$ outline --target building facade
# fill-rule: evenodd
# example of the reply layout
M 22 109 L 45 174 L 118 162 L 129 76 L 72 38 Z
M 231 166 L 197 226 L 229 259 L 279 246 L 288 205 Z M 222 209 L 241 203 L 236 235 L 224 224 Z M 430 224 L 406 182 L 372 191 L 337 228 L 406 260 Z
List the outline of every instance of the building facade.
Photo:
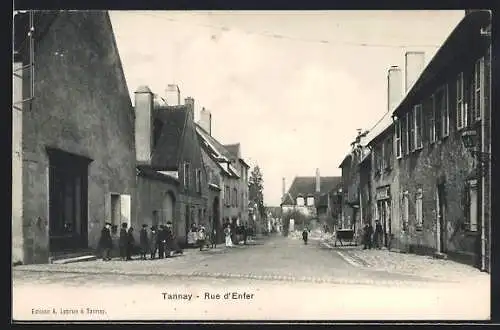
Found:
M 104 222 L 111 217 L 111 206 L 108 202 L 113 194 L 121 201 L 119 211 L 122 220 L 131 224 L 133 211 L 132 201 L 135 193 L 135 161 L 134 114 L 115 41 L 109 15 L 104 11 L 77 12 L 73 11 L 30 11 L 26 14 L 16 13 L 14 20 L 13 136 L 13 172 L 12 253 L 13 263 L 45 263 L 58 254 L 96 248 Z
M 485 270 L 489 270 L 489 242 L 491 171 L 488 158 L 491 144 L 490 106 L 491 76 L 491 41 L 489 36 L 491 29 L 491 13 L 487 11 L 474 11 L 465 16 L 439 50 L 394 112 L 395 124 L 395 157 L 399 167 L 398 180 L 401 194 L 396 202 L 400 210 L 400 231 L 405 238 L 402 243 L 410 252 L 435 253 L 476 265 Z M 464 146 L 464 136 L 476 136 L 474 153 Z

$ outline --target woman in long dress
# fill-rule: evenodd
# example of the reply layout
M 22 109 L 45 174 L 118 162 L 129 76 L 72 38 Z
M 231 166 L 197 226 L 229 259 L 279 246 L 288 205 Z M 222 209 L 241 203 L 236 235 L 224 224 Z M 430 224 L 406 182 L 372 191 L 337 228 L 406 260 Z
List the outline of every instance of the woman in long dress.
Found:
M 231 238 L 231 230 L 229 226 L 228 226 L 224 229 L 225 237 L 225 246 L 227 247 L 231 247 L 233 246 Z

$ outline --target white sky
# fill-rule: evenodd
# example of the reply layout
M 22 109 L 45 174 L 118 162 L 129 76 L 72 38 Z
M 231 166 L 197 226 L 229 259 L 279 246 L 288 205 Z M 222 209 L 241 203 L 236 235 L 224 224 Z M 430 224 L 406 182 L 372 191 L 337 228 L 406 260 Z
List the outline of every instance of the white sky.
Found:
M 340 175 L 339 165 L 348 150 L 357 128 L 370 129 L 387 109 L 387 69 L 392 65 L 404 66 L 404 52 L 415 50 L 425 51 L 427 63 L 464 15 L 464 11 L 444 11 L 259 11 L 180 12 L 168 11 L 131 11 L 111 12 L 111 18 L 130 94 L 140 85 L 148 85 L 156 93 L 163 95 L 167 84 L 174 83 L 179 85 L 182 99 L 188 96 L 194 97 L 196 111 L 204 107 L 212 112 L 212 135 L 224 144 L 241 142 L 243 157 L 253 166 L 258 163 L 264 175 L 264 196 L 267 206 L 280 205 L 282 177 L 286 178 L 287 190 L 295 176 L 314 176 L 317 167 L 323 176 Z

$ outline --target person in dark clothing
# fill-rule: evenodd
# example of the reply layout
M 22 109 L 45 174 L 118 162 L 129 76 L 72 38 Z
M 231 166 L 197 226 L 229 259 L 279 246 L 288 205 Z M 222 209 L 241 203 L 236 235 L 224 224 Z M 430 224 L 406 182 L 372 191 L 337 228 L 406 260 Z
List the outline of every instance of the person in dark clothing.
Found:
M 248 232 L 247 226 L 244 224 L 242 227 L 243 234 L 244 244 L 245 245 L 247 244 Z
M 165 255 L 165 251 L 166 235 L 165 225 L 160 225 L 160 230 L 159 228 L 157 239 L 158 244 L 159 259 L 163 259 Z
M 372 227 L 371 223 L 366 223 L 364 229 L 364 245 L 363 249 L 371 249 L 372 247 L 372 243 L 373 225 Z
M 383 231 L 382 226 L 379 221 L 380 220 L 376 220 L 376 223 L 374 235 L 374 240 L 375 246 L 377 249 L 381 249 L 382 245 Z
M 122 223 L 120 231 L 119 242 L 120 256 L 121 260 L 125 260 L 126 259 L 127 243 L 128 245 L 127 223 Z
M 111 223 L 107 222 L 106 223 L 103 229 L 102 228 L 99 244 L 102 254 L 103 261 L 107 261 L 111 260 L 112 239 L 110 231 L 111 225 Z
M 158 250 L 158 237 L 157 239 L 158 234 L 156 226 L 152 226 L 149 240 L 149 245 L 151 256 L 150 254 L 151 259 L 155 259 L 156 254 Z
M 302 233 L 303 240 L 306 245 L 307 245 L 308 240 L 308 236 L 309 232 L 307 228 L 305 228 Z
M 211 248 L 216 248 L 217 242 L 217 230 L 214 225 L 214 228 L 212 229 L 211 236 Z
M 147 224 L 143 224 L 140 233 L 140 240 L 141 254 L 141 258 L 142 260 L 146 260 L 146 255 L 149 250 L 149 242 L 147 230 Z
M 173 239 L 172 223 L 171 222 L 167 222 L 167 224 L 165 228 L 165 255 L 167 258 L 171 256 L 172 251 L 176 251 L 175 250 Z
M 127 233 L 127 243 L 126 256 L 126 260 L 132 260 L 132 255 L 134 248 L 135 244 L 135 240 L 133 234 L 134 229 L 131 227 L 130 227 Z

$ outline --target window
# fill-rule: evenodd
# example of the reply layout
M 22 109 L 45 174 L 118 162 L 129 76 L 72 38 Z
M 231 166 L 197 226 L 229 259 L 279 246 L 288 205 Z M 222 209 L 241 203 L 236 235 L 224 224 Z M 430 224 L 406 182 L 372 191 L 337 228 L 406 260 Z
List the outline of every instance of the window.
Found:
M 225 190 L 224 201 L 226 206 L 229 206 L 230 204 L 230 188 L 229 186 L 225 186 Z
M 385 140 L 384 151 L 384 169 L 390 169 L 392 168 L 393 148 L 393 140 L 391 136 L 390 136 Z
M 449 135 L 449 121 L 448 98 L 448 91 L 447 86 L 443 86 L 437 90 L 433 97 L 433 108 L 435 119 L 435 140 Z
M 449 134 L 449 100 L 448 85 L 445 85 L 442 90 L 443 94 L 441 106 L 441 117 L 442 133 L 441 137 L 447 137 Z
M 402 154 L 401 134 L 401 124 L 399 119 L 396 119 L 395 124 L 395 132 L 396 150 L 396 156 L 398 159 L 401 158 Z
M 434 93 L 431 98 L 431 108 L 429 112 L 429 142 L 433 144 L 436 140 L 436 96 Z
M 402 226 L 401 226 L 403 230 L 404 231 L 408 230 L 409 209 L 409 202 L 408 193 L 406 190 L 403 194 L 402 200 L 403 208 L 402 206 L 403 211 L 402 218 Z
M 464 82 L 463 71 L 457 76 L 456 83 L 456 111 L 457 129 L 461 129 L 467 126 L 467 110 L 464 98 Z
M 297 202 L 297 206 L 304 206 L 304 198 L 302 197 L 297 197 L 296 202 Z
M 422 190 L 420 187 L 417 191 L 416 198 L 416 225 L 417 229 L 421 229 L 423 225 L 423 195 Z
M 415 150 L 423 148 L 422 139 L 423 120 L 422 115 L 422 106 L 423 105 L 419 104 L 414 106 L 413 111 L 414 136 L 414 138 Z
M 201 171 L 200 169 L 196 169 L 195 174 L 195 180 L 196 188 L 196 192 L 200 193 L 201 191 Z
M 186 189 L 189 188 L 190 184 L 190 167 L 189 163 L 184 163 L 184 174 L 183 176 L 184 186 Z
M 233 201 L 232 205 L 233 207 L 237 207 L 238 205 L 238 192 L 236 188 L 233 188 Z
M 408 128 L 409 130 L 408 123 L 408 119 L 407 115 L 405 115 L 402 122 L 402 143 L 403 155 L 407 155 L 409 153 L 408 134 Z
M 310 206 L 314 206 L 314 197 L 307 197 L 307 205 Z
M 474 71 L 474 75 L 472 79 L 471 94 L 471 98 L 470 102 L 471 106 L 471 110 L 473 117 L 476 121 L 481 119 L 482 101 L 482 96 L 481 96 L 484 84 L 484 57 L 475 62 Z
M 414 117 L 414 113 L 415 112 L 411 111 L 407 113 L 407 121 L 409 129 L 408 130 L 408 136 L 409 152 L 413 152 L 415 149 L 415 128 Z
M 376 175 L 380 174 L 382 167 L 382 147 L 380 146 L 376 146 L 373 151 L 374 155 L 375 175 Z

